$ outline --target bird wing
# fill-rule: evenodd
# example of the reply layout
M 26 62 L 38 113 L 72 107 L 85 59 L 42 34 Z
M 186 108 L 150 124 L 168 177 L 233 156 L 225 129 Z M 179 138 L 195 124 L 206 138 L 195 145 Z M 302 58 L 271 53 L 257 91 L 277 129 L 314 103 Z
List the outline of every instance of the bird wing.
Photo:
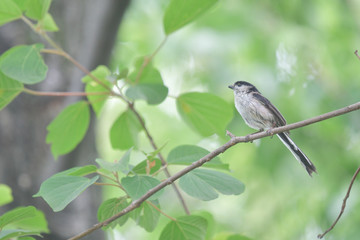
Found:
M 286 125 L 286 121 L 285 119 L 277 108 L 266 98 L 259 93 L 258 92 L 252 93 L 254 94 L 252 95 L 257 99 L 271 112 L 274 117 L 275 122 L 275 126 L 272 127 L 275 127 L 282 126 Z

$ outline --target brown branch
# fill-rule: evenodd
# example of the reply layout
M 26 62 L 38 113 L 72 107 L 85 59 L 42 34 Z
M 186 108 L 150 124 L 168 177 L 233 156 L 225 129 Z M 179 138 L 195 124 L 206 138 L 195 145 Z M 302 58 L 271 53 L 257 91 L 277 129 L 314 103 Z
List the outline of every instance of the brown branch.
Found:
M 128 102 L 128 106 L 130 109 L 136 116 L 141 125 L 144 130 L 147 137 L 151 145 L 156 152 L 158 148 L 152 136 L 146 126 L 144 121 L 141 116 L 136 110 L 133 103 Z M 163 47 L 167 40 L 167 35 L 157 48 L 149 57 L 145 57 L 144 61 L 137 74 L 135 79 L 135 83 L 139 83 L 138 82 L 145 68 L 152 60 L 155 56 L 160 50 Z M 172 186 L 177 196 L 187 215 L 190 215 L 190 212 L 183 197 L 175 183 L 173 183 Z M 167 163 L 160 151 L 158 154 L 157 154 L 162 164 L 164 172 L 167 178 L 171 177 L 171 175 L 167 167 Z
M 46 53 L 54 54 L 62 56 L 68 60 L 72 63 L 84 73 L 94 80 L 97 83 L 103 87 L 107 90 L 108 90 L 111 95 L 117 96 L 122 99 L 126 102 L 128 102 L 123 96 L 116 93 L 108 86 L 95 76 L 93 74 L 77 61 L 69 54 L 65 51 L 58 45 L 56 44 L 54 40 L 47 35 L 47 33 L 35 27 L 35 26 L 29 19 L 22 15 L 21 19 L 35 32 L 44 38 L 54 49 L 42 49 L 41 52 Z
M 338 216 L 332 225 L 323 233 L 318 235 L 317 237 L 320 239 L 321 239 L 329 232 L 333 229 L 341 217 L 344 212 L 345 208 L 346 208 L 346 204 L 347 200 L 348 199 L 354 182 L 356 178 L 360 171 L 360 166 L 356 171 L 352 178 L 352 179 L 348 188 L 348 190 L 345 197 L 344 196 L 343 203 L 341 209 L 341 210 Z
M 81 96 L 98 95 L 108 95 L 111 93 L 107 92 L 69 92 L 54 92 L 38 91 L 25 88 L 23 90 L 24 92 L 32 95 L 41 96 L 64 96 L 62 97 L 69 96 Z
M 149 131 L 146 126 L 144 121 L 140 115 L 136 110 L 134 107 L 134 104 L 129 104 L 129 107 L 133 112 L 136 116 L 141 125 L 144 130 L 146 135 L 150 142 L 150 143 L 154 150 L 157 150 L 158 148 Z M 190 215 L 190 212 L 187 206 L 183 197 L 175 183 L 173 183 L 172 186 L 185 211 L 187 215 Z M 171 175 L 167 167 L 167 163 L 160 151 L 158 154 L 158 156 L 162 164 L 164 172 L 167 178 L 171 177 Z
M 360 102 L 359 102 L 343 108 L 330 112 L 305 120 L 284 126 L 272 129 L 269 131 L 261 132 L 239 137 L 233 137 L 226 143 L 208 154 L 175 174 L 148 191 L 148 192 L 138 199 L 133 201 L 130 205 L 117 214 L 106 220 L 100 223 L 95 224 L 92 228 L 90 228 L 83 232 L 69 239 L 70 240 L 76 240 L 81 238 L 93 232 L 94 231 L 107 225 L 118 218 L 128 213 L 141 205 L 145 201 L 154 194 L 168 185 L 171 184 L 178 179 L 189 172 L 201 166 L 215 157 L 220 154 L 224 152 L 231 147 L 241 142 L 247 142 L 264 137 L 298 128 L 312 124 L 341 115 L 360 109 Z
M 360 59 L 360 57 L 358 53 L 358 50 L 355 50 L 354 54 L 358 57 L 359 61 Z
M 146 127 L 144 122 L 140 115 L 136 110 L 133 103 L 126 99 L 122 94 L 118 94 L 109 87 L 94 75 L 59 46 L 48 36 L 46 32 L 40 31 L 34 25 L 29 19 L 22 15 L 22 20 L 34 31 L 43 37 L 54 49 L 43 49 L 42 52 L 45 53 L 54 54 L 62 56 L 68 60 L 97 83 L 104 87 L 105 89 L 109 91 L 109 94 L 118 97 L 127 103 L 129 107 L 135 114 L 143 127 L 150 142 L 153 148 L 156 150 L 158 149 L 154 141 Z M 165 44 L 167 40 L 167 35 L 157 48 L 149 57 L 145 58 L 143 63 L 138 72 L 135 81 L 138 82 L 145 68 L 152 60 L 155 56 Z M 188 216 L 190 213 L 184 199 L 181 194 L 177 186 L 173 184 L 174 191 L 175 191 L 185 211 Z M 171 175 L 166 166 L 166 162 L 164 158 L 161 153 L 157 153 L 161 161 L 163 166 L 165 166 L 164 171 L 168 179 Z
M 42 52 L 45 53 L 54 54 L 62 56 L 67 59 L 97 83 L 104 87 L 107 91 L 108 90 L 110 95 L 113 95 L 118 97 L 127 103 L 129 107 L 135 114 L 144 129 L 149 140 L 153 148 L 156 150 L 158 149 L 154 141 L 146 127 L 144 122 L 142 118 L 135 108 L 133 103 L 126 99 L 121 93 L 119 94 L 116 93 L 109 87 L 94 75 L 59 46 L 45 33 L 47 32 L 42 32 L 38 31 L 32 23 L 26 17 L 22 16 L 22 20 L 28 25 L 37 33 L 41 35 L 54 49 L 43 49 Z M 136 79 L 136 83 L 139 80 L 144 69 L 152 60 L 166 42 L 167 38 L 166 36 L 164 39 L 153 53 L 149 57 L 144 59 L 144 61 L 137 74 Z M 186 213 L 189 215 L 190 213 L 185 201 L 176 185 L 173 184 L 174 191 L 175 191 Z M 162 163 L 162 165 L 166 167 L 166 162 L 163 156 L 159 152 L 158 155 Z M 165 167 L 164 171 L 167 177 L 170 177 L 171 175 L 167 168 Z

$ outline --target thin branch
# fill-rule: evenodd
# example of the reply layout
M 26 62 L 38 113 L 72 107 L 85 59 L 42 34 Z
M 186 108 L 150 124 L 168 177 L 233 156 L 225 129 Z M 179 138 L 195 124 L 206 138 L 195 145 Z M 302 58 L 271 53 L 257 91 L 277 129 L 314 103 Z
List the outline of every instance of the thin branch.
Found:
M 136 116 L 141 125 L 144 130 L 146 135 L 149 140 L 150 143 L 154 150 L 157 150 L 158 148 L 152 136 L 146 126 L 144 121 L 141 116 L 136 110 L 133 103 L 128 102 L 128 106 L 130 109 Z M 135 80 L 136 84 L 138 82 L 145 68 L 152 60 L 164 45 L 165 44 L 167 40 L 167 35 L 164 39 L 153 53 L 148 57 L 144 59 L 144 61 L 137 74 Z M 187 215 L 190 215 L 190 212 L 187 206 L 183 197 L 175 183 L 171 185 L 173 186 L 173 188 L 185 211 Z M 157 155 L 161 161 L 162 165 L 164 168 L 164 172 L 167 178 L 171 177 L 171 175 L 167 167 L 167 163 L 160 151 Z
M 360 102 L 359 102 L 343 108 L 330 112 L 305 120 L 284 126 L 272 129 L 272 130 L 252 134 L 245 136 L 237 137 L 233 137 L 226 143 L 208 154 L 197 161 L 186 167 L 165 180 L 150 190 L 141 197 L 133 202 L 127 207 L 117 214 L 106 220 L 102 222 L 96 224 L 92 227 L 81 233 L 67 240 L 76 240 L 81 238 L 85 236 L 102 227 L 107 225 L 118 218 L 128 213 L 141 205 L 145 201 L 154 194 L 175 181 L 189 172 L 201 166 L 215 157 L 220 154 L 224 152 L 231 147 L 241 142 L 247 142 L 264 137 L 298 128 L 312 124 L 341 115 L 360 109 Z
M 54 54 L 62 56 L 68 60 L 72 63 L 83 72 L 91 78 L 97 83 L 103 87 L 107 90 L 108 90 L 111 95 L 117 96 L 122 99 L 126 102 L 128 103 L 127 99 L 126 99 L 122 96 L 116 93 L 108 86 L 94 75 L 82 65 L 77 61 L 69 54 L 65 51 L 52 40 L 47 34 L 47 33 L 37 28 L 36 27 L 29 19 L 24 16 L 20 17 L 33 31 L 37 33 L 45 39 L 54 49 L 43 49 L 42 51 L 43 53 L 47 53 Z
M 107 92 L 87 92 L 89 93 L 83 92 L 52 92 L 38 91 L 25 88 L 23 90 L 24 92 L 32 95 L 41 96 L 64 96 L 62 97 L 69 96 L 81 96 L 98 95 L 108 95 L 111 93 Z
M 154 204 L 150 201 L 146 201 L 146 202 L 156 209 L 156 210 L 166 217 L 173 221 L 176 221 L 176 219 L 170 216 L 165 213 Z
M 116 183 L 118 183 L 118 181 L 117 180 L 110 177 L 105 174 L 102 173 L 98 170 L 97 169 L 96 173 L 101 176 Z
M 167 35 L 158 47 L 149 57 L 145 57 L 143 62 L 136 76 L 135 81 L 136 85 L 138 83 L 143 72 L 145 68 L 152 60 L 155 56 L 160 50 L 163 47 L 167 40 Z
M 317 237 L 320 239 L 321 239 L 329 232 L 333 229 L 341 217 L 344 212 L 344 211 L 346 207 L 346 203 L 348 198 L 349 198 L 352 187 L 355 180 L 360 171 L 360 167 L 359 167 L 353 176 L 347 191 L 346 195 L 343 200 L 343 204 L 342 205 L 341 210 L 338 216 L 332 225 L 323 233 L 318 235 Z
M 358 58 L 360 61 L 360 57 L 358 53 L 358 51 L 357 49 L 354 53 Z
M 95 182 L 94 185 L 101 186 L 110 186 L 119 188 L 123 190 L 119 185 L 107 183 L 101 183 Z
M 138 112 L 135 109 L 133 104 L 129 104 L 129 108 L 133 111 L 141 125 L 144 130 L 146 135 L 150 142 L 150 143 L 154 150 L 157 150 L 158 148 L 145 124 L 144 120 L 142 118 Z M 184 209 L 187 215 L 190 215 L 190 212 L 186 204 L 184 199 L 175 183 L 172 184 L 174 190 Z M 164 168 L 164 172 L 167 178 L 171 177 L 171 175 L 167 167 L 167 163 L 160 151 L 158 154 L 158 156 Z
M 28 25 L 29 25 L 31 29 L 43 37 L 54 49 L 51 50 L 47 49 L 41 51 L 45 53 L 56 54 L 62 56 L 67 59 L 83 72 L 91 78 L 97 83 L 102 86 L 109 91 L 109 94 L 113 95 L 118 97 L 127 103 L 130 109 L 134 112 L 144 129 L 148 138 L 151 143 L 152 147 L 156 150 L 158 149 L 155 143 L 148 130 L 146 129 L 145 124 L 139 113 L 138 113 L 134 107 L 134 104 L 124 97 L 121 93 L 119 95 L 115 92 L 108 86 L 95 76 L 88 70 L 71 56 L 71 55 L 66 52 L 59 46 L 48 36 L 46 32 L 41 31 L 41 29 L 37 29 L 33 23 L 29 19 L 22 15 L 22 20 Z M 136 77 L 136 81 L 137 83 L 144 69 L 152 60 L 155 56 L 165 44 L 167 40 L 167 35 L 155 51 L 147 58 L 146 57 Z M 185 201 L 176 185 L 173 184 L 174 191 L 175 191 L 185 211 L 188 215 L 190 214 L 189 210 L 186 205 Z M 161 161 L 163 166 L 166 166 L 166 162 L 163 156 L 159 152 L 158 155 Z M 167 168 L 165 168 L 164 171 L 167 177 L 171 176 Z

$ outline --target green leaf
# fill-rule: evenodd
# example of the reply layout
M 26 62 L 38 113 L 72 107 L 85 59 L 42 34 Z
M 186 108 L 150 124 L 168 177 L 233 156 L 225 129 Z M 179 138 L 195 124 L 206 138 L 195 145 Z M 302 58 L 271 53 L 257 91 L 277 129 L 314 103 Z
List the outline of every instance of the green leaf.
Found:
M 145 229 L 146 231 L 151 232 L 156 228 L 160 216 L 160 212 L 150 204 L 156 205 L 155 206 L 159 209 L 160 209 L 160 205 L 158 200 L 153 200 L 155 201 L 146 201 L 142 203 L 140 207 L 131 212 L 131 216 L 137 224 Z
M 49 205 L 52 209 L 56 212 L 63 210 L 66 206 L 83 192 L 87 188 L 93 184 L 100 176 L 96 176 L 90 179 L 84 177 L 67 175 L 63 174 L 56 174 L 46 180 L 42 183 L 39 192 L 33 197 L 42 197 Z
M 217 228 L 218 224 L 217 219 L 215 220 L 214 216 L 209 212 L 207 211 L 196 211 L 196 215 L 204 218 L 207 222 L 207 229 L 205 239 L 208 240 L 215 240 L 214 234 L 218 232 Z
M 100 159 L 96 159 L 96 161 L 99 165 L 102 168 L 107 170 L 111 172 L 118 172 L 120 171 L 126 174 L 130 171 L 129 167 L 130 155 L 133 148 L 130 148 L 119 161 L 113 163 Z
M 44 80 L 46 76 L 48 68 L 44 62 L 40 54 L 40 50 L 43 48 L 43 44 L 36 44 L 32 45 L 23 45 L 14 47 L 6 51 L 2 56 L 0 62 L 0 69 L 5 75 L 9 77 L 26 84 L 34 84 L 40 82 Z
M 110 130 L 110 140 L 113 148 L 116 149 L 125 150 L 137 145 L 137 138 L 138 134 L 142 129 L 142 128 L 138 120 L 133 112 L 129 110 L 128 110 L 124 112 L 117 118 L 117 119 L 112 126 Z
M 0 73 L 0 110 L 2 109 L 13 100 L 16 96 L 22 92 L 23 88 L 23 84 L 8 77 L 1 72 Z
M 11 223 L 6 226 L 5 229 L 24 229 L 32 231 L 43 232 L 48 233 L 49 231 L 44 213 L 42 211 L 35 209 L 34 214 L 33 216 L 21 219 L 21 220 L 14 222 Z
M 129 79 L 132 86 L 130 86 L 126 92 L 126 96 L 132 99 L 137 100 L 139 99 L 146 100 L 148 104 L 158 104 L 162 102 L 166 97 L 168 93 L 168 87 L 164 86 L 162 78 L 160 72 L 149 63 L 143 69 L 143 64 L 147 61 L 145 57 L 138 58 L 135 63 L 135 70 L 129 75 Z
M 43 19 L 48 12 L 51 2 L 51 0 L 28 0 L 27 3 L 26 7 L 27 11 L 26 12 L 26 16 L 35 20 L 39 20 Z
M 62 174 L 64 175 L 75 176 L 85 176 L 96 172 L 97 171 L 97 167 L 94 165 L 85 165 L 87 166 L 78 167 L 74 167 L 72 168 L 59 173 L 56 173 L 60 175 Z
M 101 204 L 98 210 L 97 217 L 98 217 L 98 221 L 101 222 L 115 215 L 120 212 L 130 204 L 127 199 L 127 197 L 122 197 L 118 198 L 112 198 L 105 201 Z M 118 225 L 121 226 L 125 224 L 129 217 L 129 214 L 125 214 L 108 225 L 104 227 L 104 229 L 109 228 L 114 228 Z
M 168 164 L 170 164 L 189 165 L 210 153 L 209 151 L 203 148 L 193 145 L 182 145 L 173 149 L 169 154 L 167 160 Z M 219 157 L 214 157 L 211 161 L 204 164 L 203 166 L 206 167 L 221 169 L 225 170 L 229 170 L 229 165 L 227 164 L 222 163 Z
M 160 159 L 156 158 L 155 158 L 151 160 L 146 159 L 141 162 L 134 167 L 133 167 L 131 171 L 137 174 L 147 174 L 147 169 L 151 169 L 150 170 L 149 174 L 153 174 L 161 168 L 162 164 Z
M 119 80 L 124 79 L 128 76 L 129 70 L 128 68 L 125 68 L 121 70 L 119 74 L 116 75 L 116 78 Z
M 50 32 L 55 32 L 59 30 L 59 29 L 50 13 L 47 13 L 43 19 L 38 22 L 37 27 L 41 28 L 43 30 Z
M 22 11 L 26 11 L 27 4 L 27 0 L 12 0 Z
M 126 92 L 126 96 L 131 99 L 136 100 L 140 99 L 145 100 L 148 104 L 153 105 L 159 104 L 164 101 L 167 96 L 168 92 L 168 88 L 165 86 L 161 84 L 140 84 L 138 85 L 129 87 Z
M 124 188 L 128 194 L 132 199 L 132 200 L 136 200 L 138 199 L 151 189 L 161 183 L 160 181 L 155 178 L 148 176 L 144 176 L 134 175 L 136 176 L 122 178 L 121 183 Z M 163 192 L 163 189 L 162 189 L 156 193 L 149 198 L 147 199 L 150 200 L 154 200 L 160 197 L 160 196 Z
M 171 0 L 171 1 L 165 12 L 164 19 L 163 18 L 164 30 L 167 36 L 172 33 L 193 21 L 205 12 L 219 0 L 194 0 L 196 1 L 190 0 Z
M 39 232 L 35 231 L 28 230 L 16 229 L 5 229 L 1 231 L 0 232 L 0 240 L 6 240 L 15 238 L 23 236 L 34 235 L 41 236 Z
M 242 193 L 245 188 L 242 182 L 231 176 L 227 174 L 221 172 L 205 169 L 196 169 L 186 174 L 180 178 L 179 184 L 182 189 L 189 195 L 199 199 L 207 201 L 212 200 L 218 197 L 218 193 L 214 190 L 216 190 L 223 194 L 228 195 L 237 195 Z
M 13 201 L 13 198 L 11 188 L 4 184 L 0 184 L 0 206 L 4 205 Z
M 90 77 L 89 76 L 85 76 L 82 80 L 86 84 L 85 91 L 87 93 L 91 93 L 98 92 L 96 93 L 105 92 L 108 94 L 100 95 L 88 95 L 87 97 L 92 106 L 93 109 L 98 117 L 100 113 L 103 106 L 109 95 L 109 90 L 102 85 L 95 81 Z M 105 66 L 101 65 L 91 72 L 91 74 L 97 78 L 106 86 L 107 86 L 110 90 L 112 85 L 111 83 L 107 78 L 110 74 L 110 70 Z
M 254 239 L 241 235 L 237 234 L 233 234 L 235 235 L 228 236 L 226 240 L 252 240 Z
M 1 0 L 0 3 L 0 26 L 7 23 L 15 20 L 20 18 L 22 16 L 22 12 L 20 8 L 18 7 L 16 3 L 15 3 L 11 0 Z
M 19 207 L 7 212 L 0 217 L 0 229 L 5 228 L 3 227 L 7 225 L 13 223 L 29 218 L 35 217 L 36 212 L 36 208 L 32 206 L 27 206 L 29 207 Z
M 139 57 L 135 62 L 135 69 L 129 76 L 130 83 L 135 85 L 140 83 L 143 84 L 163 84 L 163 81 L 160 73 L 157 69 L 152 66 L 151 62 L 149 63 L 144 67 L 143 66 L 147 61 L 147 57 Z M 141 71 L 141 74 L 138 73 Z
M 199 132 L 203 136 L 209 136 L 215 133 L 221 135 L 225 135 L 225 129 L 228 124 L 232 119 L 233 115 L 233 111 L 231 106 L 227 102 L 215 95 L 208 93 L 203 93 L 193 92 L 183 94 L 177 98 L 177 107 L 178 111 L 185 122 Z
M 18 240 L 36 240 L 36 239 L 32 237 L 25 236 L 23 237 L 19 237 Z
M 167 239 L 176 240 L 204 240 L 206 235 L 207 221 L 202 217 L 192 215 L 194 216 L 185 216 L 177 218 L 176 221 L 172 221 L 166 225 L 161 234 L 159 240 L 169 240 Z
M 47 127 L 48 133 L 46 140 L 46 142 L 52 144 L 51 149 L 52 153 L 56 159 L 60 155 L 65 154 L 73 150 L 81 141 L 84 137 L 89 125 L 90 117 L 90 113 L 88 104 L 84 101 L 80 101 L 65 108 Z

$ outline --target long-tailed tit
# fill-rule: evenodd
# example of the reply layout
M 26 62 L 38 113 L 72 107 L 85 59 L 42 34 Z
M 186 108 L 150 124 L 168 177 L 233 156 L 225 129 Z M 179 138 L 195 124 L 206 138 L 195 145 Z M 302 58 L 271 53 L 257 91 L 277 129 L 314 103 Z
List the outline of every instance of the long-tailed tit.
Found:
M 234 90 L 234 99 L 236 108 L 246 123 L 250 127 L 261 131 L 266 130 L 277 127 L 286 125 L 286 121 L 282 115 L 276 107 L 266 98 L 259 92 L 255 86 L 247 82 L 243 81 L 238 81 L 228 87 Z M 316 169 L 312 162 L 309 159 L 291 139 L 289 136 L 289 132 L 283 132 L 276 135 L 291 152 L 299 162 L 303 165 L 310 176 L 314 171 L 316 174 Z

